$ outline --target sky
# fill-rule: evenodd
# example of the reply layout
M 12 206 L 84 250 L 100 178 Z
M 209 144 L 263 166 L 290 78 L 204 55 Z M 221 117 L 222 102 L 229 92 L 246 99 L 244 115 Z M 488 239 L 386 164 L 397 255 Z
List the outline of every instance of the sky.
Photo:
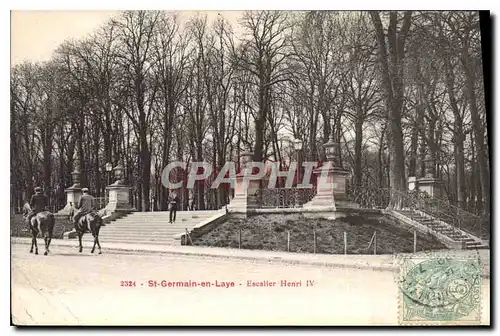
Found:
M 113 16 L 118 14 L 118 11 L 11 11 L 11 65 L 15 65 L 26 61 L 36 62 L 49 60 L 55 49 L 65 40 L 69 38 L 84 38 L 102 25 Z M 205 11 L 209 19 L 214 19 L 220 12 L 234 27 L 237 26 L 237 18 L 241 15 L 242 11 Z M 193 11 L 186 11 L 181 13 L 187 17 L 196 13 Z

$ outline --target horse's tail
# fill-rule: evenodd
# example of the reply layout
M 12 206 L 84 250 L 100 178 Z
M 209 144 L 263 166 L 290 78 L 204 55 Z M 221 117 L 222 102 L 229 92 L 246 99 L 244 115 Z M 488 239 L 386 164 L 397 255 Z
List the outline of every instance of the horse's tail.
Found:
M 96 218 L 97 225 L 99 228 L 103 226 L 103 221 L 102 217 L 98 214 L 97 213 Z

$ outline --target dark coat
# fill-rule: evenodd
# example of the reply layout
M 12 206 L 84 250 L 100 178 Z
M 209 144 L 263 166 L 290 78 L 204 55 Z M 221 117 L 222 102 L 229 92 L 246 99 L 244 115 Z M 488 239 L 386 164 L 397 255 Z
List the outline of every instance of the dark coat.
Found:
M 93 209 L 94 197 L 88 194 L 85 194 L 81 196 L 81 197 L 78 204 L 78 208 L 80 213 L 88 213 L 93 211 Z
M 40 193 L 35 193 L 31 198 L 30 205 L 31 207 L 34 211 L 36 213 L 40 212 L 45 211 L 45 207 L 48 205 L 48 201 L 46 196 Z
M 170 202 L 171 208 L 173 210 L 177 210 L 178 208 L 178 206 L 180 201 L 178 197 L 179 196 L 176 196 L 172 198 Z

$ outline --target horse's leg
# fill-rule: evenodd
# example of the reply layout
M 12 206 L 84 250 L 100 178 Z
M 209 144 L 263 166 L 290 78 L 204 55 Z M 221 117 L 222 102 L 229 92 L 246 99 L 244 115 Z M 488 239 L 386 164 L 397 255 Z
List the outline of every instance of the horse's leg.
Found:
M 94 238 L 94 241 L 93 246 L 91 250 L 91 253 L 94 253 L 97 241 L 97 236 L 95 232 L 95 230 L 93 230 L 92 234 Z
M 49 217 L 49 218 L 47 234 L 47 248 L 46 246 L 47 252 L 50 252 L 50 249 L 49 249 L 51 241 L 53 234 L 53 229 L 55 225 L 55 218 L 52 216 Z
M 35 233 L 33 229 L 31 229 L 32 239 L 31 247 L 30 249 L 30 253 L 33 253 L 33 248 L 35 243 L 35 239 L 36 239 Z
M 53 235 L 53 231 L 51 228 L 48 233 L 48 238 L 47 251 L 50 252 L 50 249 L 49 249 L 51 241 Z
M 96 242 L 99 249 L 99 254 L 102 254 L 102 252 L 99 240 L 99 235 L 100 229 L 103 223 L 101 218 L 99 218 L 99 220 L 97 224 L 96 223 L 95 234 L 95 242 Z
M 97 234 L 95 238 L 96 241 L 98 246 L 99 252 L 99 254 L 102 254 L 101 248 L 98 236 L 99 236 L 99 232 L 97 232 Z
M 35 254 L 38 255 L 38 248 L 37 243 L 38 233 L 39 233 L 37 230 L 36 232 L 33 239 L 34 239 L 35 249 Z
M 83 232 L 78 231 L 80 232 L 78 232 L 79 244 L 79 252 L 81 253 L 83 249 L 82 242 L 82 240 Z
M 45 232 L 44 235 L 45 250 L 44 255 L 48 255 L 48 239 L 47 232 Z

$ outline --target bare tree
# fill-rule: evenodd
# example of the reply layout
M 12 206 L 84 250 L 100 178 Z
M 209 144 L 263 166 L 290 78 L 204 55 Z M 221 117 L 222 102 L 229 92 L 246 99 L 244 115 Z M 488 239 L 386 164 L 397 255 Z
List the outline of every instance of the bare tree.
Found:
M 274 11 L 263 11 L 259 12 L 245 12 L 240 22 L 245 29 L 248 37 L 243 41 L 243 52 L 237 60 L 238 66 L 251 73 L 254 78 L 252 82 L 258 89 L 258 109 L 255 119 L 255 132 L 254 161 L 262 161 L 265 155 L 263 151 L 266 127 L 270 106 L 271 92 L 271 88 L 278 83 L 288 80 L 290 75 L 290 69 L 284 66 L 286 60 L 289 43 L 285 36 L 289 27 L 289 23 L 286 12 Z
M 406 186 L 404 158 L 403 136 L 401 122 L 401 115 L 403 106 L 404 86 L 404 66 L 405 44 L 411 23 L 412 12 L 405 12 L 401 28 L 398 30 L 398 16 L 396 12 L 389 13 L 389 26 L 386 34 L 382 23 L 379 12 L 373 11 L 370 13 L 374 26 L 377 39 L 380 68 L 385 101 L 388 112 L 388 118 L 390 125 L 390 136 L 391 170 L 391 187 L 397 190 L 404 190 Z

